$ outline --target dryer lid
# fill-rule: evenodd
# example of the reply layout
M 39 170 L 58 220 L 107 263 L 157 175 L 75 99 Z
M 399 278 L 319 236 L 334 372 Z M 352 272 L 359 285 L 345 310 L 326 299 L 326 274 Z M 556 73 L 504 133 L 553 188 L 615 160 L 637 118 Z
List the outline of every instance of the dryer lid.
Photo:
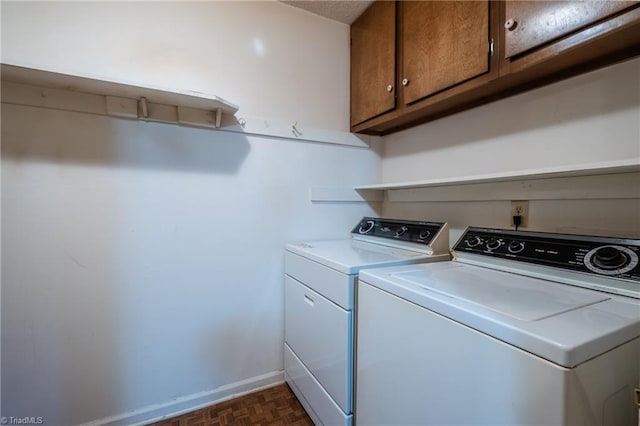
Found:
M 349 239 L 351 240 L 335 240 L 304 242 L 294 242 L 287 244 L 287 250 L 346 274 L 356 274 L 363 268 L 371 267 L 390 266 L 434 260 L 449 260 L 449 255 L 429 255 L 425 253 Z

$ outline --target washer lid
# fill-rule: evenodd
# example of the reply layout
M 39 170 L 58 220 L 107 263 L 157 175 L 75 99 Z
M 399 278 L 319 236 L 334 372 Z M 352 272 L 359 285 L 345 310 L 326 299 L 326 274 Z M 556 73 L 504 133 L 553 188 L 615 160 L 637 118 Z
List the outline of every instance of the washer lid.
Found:
M 420 285 L 424 289 L 437 292 L 453 298 L 464 300 L 518 320 L 529 321 L 536 321 L 610 299 L 607 295 L 596 293 L 585 293 L 569 287 L 564 288 L 554 284 L 537 279 L 521 276 L 516 279 L 505 280 L 504 277 L 489 271 L 467 268 L 448 268 L 435 271 L 428 275 L 421 271 L 413 271 L 397 273 L 394 277 Z
M 305 242 L 296 242 L 287 244 L 287 250 L 320 263 L 331 268 L 347 274 L 355 274 L 361 269 L 367 267 L 380 267 L 422 262 L 430 260 L 448 260 L 450 255 L 429 255 L 424 253 L 381 245 L 377 244 L 349 239 L 350 240 L 336 240 Z
M 640 302 L 635 299 L 609 294 L 546 280 L 455 262 L 442 262 L 366 270 L 361 272 L 358 279 L 476 330 L 565 367 L 573 367 L 629 341 L 640 337 Z

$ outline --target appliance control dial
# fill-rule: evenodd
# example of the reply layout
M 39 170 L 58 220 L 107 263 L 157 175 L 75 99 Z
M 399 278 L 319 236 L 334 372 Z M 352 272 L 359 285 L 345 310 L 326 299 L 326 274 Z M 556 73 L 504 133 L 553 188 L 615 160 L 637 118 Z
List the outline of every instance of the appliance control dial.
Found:
M 638 257 L 636 253 L 625 247 L 614 245 L 604 245 L 591 250 L 584 256 L 584 264 L 590 270 L 597 273 L 605 275 L 616 275 L 625 273 L 634 269 L 638 263 Z
M 492 250 L 498 249 L 503 243 L 503 239 L 490 238 L 486 245 L 487 249 Z
M 396 234 L 397 237 L 401 236 L 407 232 L 408 228 L 409 227 L 403 226 L 401 228 L 397 229 L 395 234 Z
M 465 244 L 469 247 L 472 248 L 482 244 L 483 240 L 478 236 L 472 236 L 465 240 Z
M 374 229 L 375 224 L 374 221 L 369 220 L 367 221 L 362 223 L 358 230 L 359 234 L 366 234 L 370 232 Z
M 525 243 L 521 241 L 516 240 L 512 240 L 509 244 L 507 248 L 510 253 L 515 254 L 519 253 L 523 251 L 525 247 Z
M 423 230 L 419 235 L 419 239 L 423 239 L 421 240 L 427 239 L 430 235 L 430 231 L 428 230 Z

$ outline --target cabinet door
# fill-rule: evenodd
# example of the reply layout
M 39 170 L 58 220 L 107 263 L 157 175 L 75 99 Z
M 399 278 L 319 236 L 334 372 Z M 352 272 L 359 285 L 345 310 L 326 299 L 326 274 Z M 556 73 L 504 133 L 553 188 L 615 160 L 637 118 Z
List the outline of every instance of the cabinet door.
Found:
M 489 1 L 403 1 L 402 6 L 402 85 L 407 84 L 403 89 L 404 103 L 408 104 L 487 72 L 489 68 Z
M 396 5 L 394 1 L 380 1 L 372 4 L 351 26 L 351 125 L 357 124 L 395 108 L 395 73 Z
M 557 39 L 614 14 L 635 5 L 639 1 L 505 1 L 505 57 L 508 58 Z

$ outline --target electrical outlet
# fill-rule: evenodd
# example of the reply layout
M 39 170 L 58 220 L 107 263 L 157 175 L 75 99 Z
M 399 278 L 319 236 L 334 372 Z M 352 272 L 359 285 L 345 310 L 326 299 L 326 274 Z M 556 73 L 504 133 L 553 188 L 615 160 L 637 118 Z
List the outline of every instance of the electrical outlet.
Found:
M 522 217 L 521 222 L 519 228 L 523 228 L 528 227 L 529 211 L 529 201 L 525 200 L 521 200 L 517 201 L 511 201 L 511 207 L 509 221 L 510 225 L 513 226 L 513 217 L 518 215 Z

